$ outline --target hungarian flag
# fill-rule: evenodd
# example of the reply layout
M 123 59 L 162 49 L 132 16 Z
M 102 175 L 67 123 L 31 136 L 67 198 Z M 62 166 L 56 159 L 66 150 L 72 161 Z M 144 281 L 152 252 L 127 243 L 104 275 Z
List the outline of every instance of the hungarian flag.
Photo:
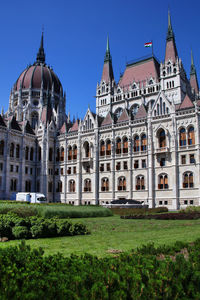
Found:
M 148 42 L 144 44 L 144 47 L 152 47 L 152 42 Z

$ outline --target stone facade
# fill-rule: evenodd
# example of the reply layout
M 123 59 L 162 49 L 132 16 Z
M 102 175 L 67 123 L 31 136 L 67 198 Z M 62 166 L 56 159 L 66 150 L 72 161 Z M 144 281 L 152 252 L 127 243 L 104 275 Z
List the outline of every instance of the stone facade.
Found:
M 66 98 L 59 80 L 55 73 L 45 63 L 45 57 L 42 35 L 41 43 L 36 62 L 21 73 L 11 92 L 8 112 L 0 115 L 0 199 L 7 199 L 14 198 L 17 191 L 43 192 L 50 201 L 59 201 L 75 205 L 84 204 L 107 204 L 116 199 L 131 199 L 142 201 L 151 207 L 166 206 L 170 209 L 177 209 L 190 205 L 199 205 L 200 197 L 200 145 L 199 141 L 200 131 L 200 106 L 198 82 L 192 55 L 191 64 L 190 80 L 188 80 L 181 60 L 178 55 L 174 35 L 169 14 L 165 57 L 163 62 L 159 63 L 153 55 L 127 64 L 125 70 L 118 83 L 115 82 L 108 40 L 101 81 L 97 84 L 96 95 L 96 114 L 88 108 L 84 119 L 71 122 L 65 113 Z

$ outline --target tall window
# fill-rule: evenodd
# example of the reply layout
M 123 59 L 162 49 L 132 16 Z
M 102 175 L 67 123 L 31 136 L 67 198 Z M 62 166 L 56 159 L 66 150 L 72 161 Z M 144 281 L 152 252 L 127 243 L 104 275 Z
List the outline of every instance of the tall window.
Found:
M 60 161 L 64 161 L 64 149 L 65 148 L 61 147 L 60 152 Z
M 116 154 L 121 154 L 121 140 L 119 137 L 116 141 Z
M 193 173 L 191 172 L 187 172 L 183 174 L 183 188 L 192 188 L 194 186 L 193 177 Z
M 162 175 L 159 175 L 159 178 L 158 189 L 168 189 L 168 175 L 164 174 L 160 174 Z
M 11 179 L 10 184 L 10 191 L 17 191 L 17 179 Z
M 126 188 L 126 178 L 124 177 L 120 177 L 118 180 L 118 191 L 123 191 L 124 190 L 125 192 Z
M 147 149 L 147 139 L 146 134 L 143 134 L 141 137 L 141 151 L 146 151 Z
M 179 137 L 179 145 L 181 146 L 185 146 L 186 144 L 186 133 L 185 128 L 181 128 L 180 130 Z
M 100 146 L 100 156 L 105 156 L 105 142 L 103 141 L 101 141 Z
M 4 155 L 4 141 L 2 141 L 4 140 L 0 141 L 0 155 Z
M 69 161 L 72 160 L 72 147 L 70 145 L 68 148 L 68 159 Z
M 84 145 L 85 153 L 85 157 L 88 158 L 90 157 L 90 147 L 88 142 L 85 142 Z
M 128 153 L 128 139 L 129 138 L 125 137 L 123 139 L 123 153 Z
M 39 145 L 38 150 L 38 161 L 41 161 L 41 147 Z
M 36 185 L 36 191 L 39 192 L 40 192 L 40 180 L 37 180 Z
M 162 129 L 159 134 L 159 147 L 161 148 L 165 148 L 166 146 L 166 138 L 165 131 Z
M 62 193 L 62 181 L 58 181 L 57 184 L 56 192 L 58 193 Z
M 139 152 L 139 137 L 137 134 L 134 138 L 134 152 Z
M 74 180 L 70 180 L 69 183 L 69 192 L 75 192 L 75 181 Z
M 84 184 L 84 192 L 91 192 L 91 180 L 89 179 L 85 179 Z
M 49 182 L 48 183 L 48 192 L 50 192 L 51 193 L 53 189 L 52 190 L 53 185 L 51 181 Z
M 107 178 L 102 178 L 101 183 L 101 191 L 109 191 L 109 179 Z
M 49 161 L 52 161 L 53 159 L 53 150 L 50 146 L 49 151 Z
M 18 143 L 16 146 L 16 158 L 19 158 L 20 156 L 20 145 Z
M 29 158 L 29 148 L 30 147 L 26 146 L 25 151 L 25 159 L 28 160 Z
M 30 152 L 30 160 L 33 161 L 34 151 L 33 147 L 31 147 Z
M 109 139 L 106 143 L 106 155 L 111 155 L 111 142 Z
M 31 125 L 34 130 L 35 128 L 38 123 L 38 113 L 36 112 L 35 111 L 32 115 L 31 121 Z
M 195 139 L 194 128 L 192 125 L 188 130 L 188 145 L 194 145 L 195 143 Z
M 77 158 L 77 147 L 75 144 L 73 147 L 73 160 L 76 160 Z
M 14 143 L 11 143 L 10 146 L 10 157 L 14 157 Z
M 25 192 L 31 192 L 31 182 L 32 181 L 29 180 L 25 181 Z
M 140 175 L 136 177 L 136 190 L 144 190 L 145 189 L 144 180 L 144 176 Z

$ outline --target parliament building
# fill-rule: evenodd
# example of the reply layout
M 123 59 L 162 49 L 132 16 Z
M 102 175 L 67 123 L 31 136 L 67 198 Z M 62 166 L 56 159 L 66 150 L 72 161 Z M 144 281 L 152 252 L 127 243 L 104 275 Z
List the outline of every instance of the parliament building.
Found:
M 96 113 L 88 109 L 83 120 L 77 119 L 72 122 L 65 112 L 66 102 L 66 97 L 59 79 L 52 69 L 46 64 L 42 33 L 40 47 L 35 62 L 22 72 L 13 86 L 10 94 L 8 111 L 0 114 L 0 199 L 14 199 L 17 192 L 40 192 L 45 194 L 49 202 L 60 202 L 76 205 L 98 204 L 102 205 L 109 204 L 112 200 L 127 199 L 142 201 L 150 207 L 166 206 L 170 209 L 178 209 L 188 206 L 200 204 L 200 95 L 196 72 L 192 54 L 190 76 L 188 80 L 181 58 L 178 53 L 169 13 L 165 54 L 161 63 L 153 55 L 127 63 L 125 69 L 118 82 L 115 81 L 108 39 L 104 60 L 102 75 L 96 89 Z

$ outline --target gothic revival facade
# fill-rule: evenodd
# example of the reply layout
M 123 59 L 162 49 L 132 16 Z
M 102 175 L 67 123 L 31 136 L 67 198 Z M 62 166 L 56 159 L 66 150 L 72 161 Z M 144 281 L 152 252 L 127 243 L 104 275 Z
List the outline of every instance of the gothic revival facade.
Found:
M 101 81 L 97 84 L 96 95 L 96 114 L 88 108 L 84 119 L 71 122 L 65 113 L 65 105 L 66 99 L 61 83 L 52 69 L 46 65 L 42 38 L 36 62 L 25 69 L 18 78 L 11 91 L 8 112 L 0 115 L 0 199 L 8 199 L 14 197 L 17 191 L 43 192 L 50 201 L 59 201 L 76 205 L 81 204 L 105 204 L 117 199 L 131 199 L 143 201 L 151 207 L 164 205 L 171 209 L 177 209 L 189 205 L 199 205 L 200 201 L 200 96 L 196 72 L 192 55 L 190 77 L 188 81 L 181 59 L 179 58 L 169 14 L 165 56 L 161 63 L 153 56 L 128 63 L 118 83 L 115 82 L 108 40 Z

